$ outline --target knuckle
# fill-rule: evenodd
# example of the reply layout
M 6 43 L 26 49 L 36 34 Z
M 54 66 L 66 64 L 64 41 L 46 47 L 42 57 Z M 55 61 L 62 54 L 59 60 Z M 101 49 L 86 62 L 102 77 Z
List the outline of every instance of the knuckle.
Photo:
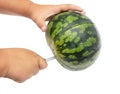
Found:
M 66 4 L 65 6 L 68 8 L 72 8 L 74 6 L 71 4 Z

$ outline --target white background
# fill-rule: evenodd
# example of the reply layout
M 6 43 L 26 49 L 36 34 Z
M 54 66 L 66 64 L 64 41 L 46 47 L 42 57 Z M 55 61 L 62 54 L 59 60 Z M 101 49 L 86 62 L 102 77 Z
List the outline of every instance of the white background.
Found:
M 32 0 L 35 2 L 41 4 L 57 4 L 68 3 L 75 4 L 80 6 L 86 11 L 86 15 L 90 17 L 96 25 L 101 35 L 102 43 L 102 47 L 101 52 L 98 59 L 97 60 L 92 66 L 82 71 L 75 72 L 67 70 L 60 66 L 58 62 L 55 60 L 48 62 L 48 68 L 45 68 L 47 69 L 41 71 L 35 76 L 23 83 L 17 83 L 9 79 L 1 78 L 0 79 L 0 94 L 120 94 L 120 56 L 120 41 L 119 43 L 120 37 L 120 21 L 119 0 L 65 0 Z M 36 25 L 36 24 L 29 19 L 22 17 L 16 16 L 0 15 L 0 48 L 16 47 L 20 47 L 30 49 L 34 51 L 40 55 L 45 58 L 52 56 L 52 54 L 48 46 L 47 45 L 45 38 L 45 33 L 41 32 L 41 31 Z

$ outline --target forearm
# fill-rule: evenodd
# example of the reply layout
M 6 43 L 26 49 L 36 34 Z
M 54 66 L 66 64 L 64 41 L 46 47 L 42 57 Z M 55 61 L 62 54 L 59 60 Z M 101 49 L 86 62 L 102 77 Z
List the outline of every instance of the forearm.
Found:
M 32 3 L 32 1 L 28 0 L 0 0 L 0 13 L 11 14 L 21 15 L 24 16 L 28 17 L 30 14 L 29 15 L 30 11 L 29 9 Z

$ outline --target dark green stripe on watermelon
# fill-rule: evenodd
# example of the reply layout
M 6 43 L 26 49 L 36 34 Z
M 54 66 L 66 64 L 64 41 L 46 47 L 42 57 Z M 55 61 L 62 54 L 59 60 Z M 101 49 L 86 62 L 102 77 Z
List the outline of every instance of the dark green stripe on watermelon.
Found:
M 92 24 L 92 22 L 85 16 L 75 12 L 63 12 L 65 13 L 61 13 L 60 15 L 55 16 L 55 18 L 51 20 L 52 21 L 48 24 L 52 24 L 52 27 L 47 31 L 49 32 L 50 30 L 50 35 L 51 35 L 53 39 L 54 37 L 52 36 L 60 37 L 56 35 L 59 34 L 60 31 L 60 35 L 62 35 L 61 31 L 65 31 L 72 27 L 74 27 L 74 26 L 82 24 L 82 25 L 87 23 L 88 24 Z M 72 19 L 71 20 L 71 21 L 68 20 Z M 80 24 L 75 24 L 78 23 Z
M 51 20 L 48 25 L 48 29 L 46 33 L 46 37 L 48 44 L 52 50 L 53 54 L 55 55 L 57 60 L 58 60 L 60 64 L 68 68 L 69 69 L 78 70 L 83 69 L 91 65 L 97 57 L 99 51 L 101 46 L 100 41 L 99 35 L 97 30 L 92 21 L 86 16 L 79 13 L 73 12 L 65 12 L 58 14 L 54 17 Z

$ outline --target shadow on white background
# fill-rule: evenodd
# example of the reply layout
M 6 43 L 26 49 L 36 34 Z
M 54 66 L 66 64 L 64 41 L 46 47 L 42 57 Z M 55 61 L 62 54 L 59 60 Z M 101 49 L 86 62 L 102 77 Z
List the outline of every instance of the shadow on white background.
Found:
M 120 70 L 120 61 L 119 57 L 120 49 L 120 41 L 119 43 L 120 37 L 120 28 L 119 30 L 120 20 L 119 5 L 118 0 L 75 0 L 71 1 L 67 0 L 31 0 L 33 1 L 40 4 L 57 4 L 68 3 L 75 4 L 81 6 L 86 11 L 86 15 L 90 17 L 96 25 L 100 33 L 102 41 L 102 47 L 101 52 L 98 59 L 96 61 L 92 66 L 84 70 L 75 72 L 64 69 L 59 63 L 55 60 L 48 62 L 48 68 L 45 68 L 47 69 L 41 71 L 35 76 L 23 83 L 17 83 L 9 79 L 1 78 L 0 79 L 0 94 L 120 94 L 120 78 L 119 74 Z M 0 18 L 0 48 L 16 47 L 21 48 L 26 48 L 34 51 L 40 55 L 45 58 L 52 56 L 52 53 L 47 44 L 45 38 L 45 33 L 41 32 L 41 31 L 36 25 L 36 24 L 29 19 L 22 17 L 16 16 L 2 15 L 1 13 Z

